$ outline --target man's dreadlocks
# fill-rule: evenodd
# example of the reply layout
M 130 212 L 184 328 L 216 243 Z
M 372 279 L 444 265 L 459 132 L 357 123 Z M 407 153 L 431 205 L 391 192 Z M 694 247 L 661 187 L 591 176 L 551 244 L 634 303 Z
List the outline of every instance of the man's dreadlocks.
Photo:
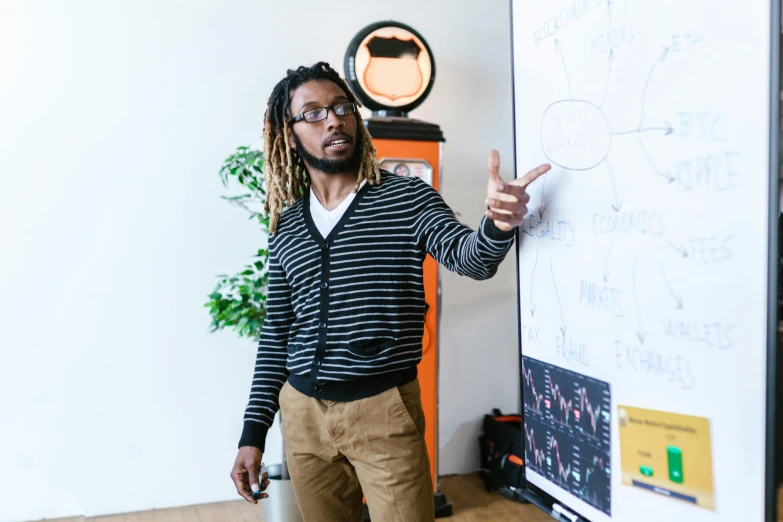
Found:
M 320 62 L 310 67 L 301 66 L 295 70 L 288 70 L 286 77 L 275 86 L 269 99 L 265 116 L 264 137 L 265 164 L 264 171 L 267 194 L 264 209 L 266 215 L 271 216 L 269 228 L 272 235 L 276 232 L 280 215 L 284 208 L 291 205 L 309 188 L 310 180 L 302 159 L 298 157 L 296 150 L 290 148 L 289 141 L 292 130 L 288 125 L 291 94 L 304 83 L 315 80 L 330 80 L 341 88 L 350 102 L 360 106 L 358 101 L 338 73 L 325 62 Z M 380 184 L 380 170 L 378 165 L 376 152 L 368 132 L 363 123 L 361 116 L 358 111 L 353 114 L 357 120 L 357 142 L 356 147 L 360 147 L 361 156 L 355 190 L 356 192 L 364 179 L 371 185 Z

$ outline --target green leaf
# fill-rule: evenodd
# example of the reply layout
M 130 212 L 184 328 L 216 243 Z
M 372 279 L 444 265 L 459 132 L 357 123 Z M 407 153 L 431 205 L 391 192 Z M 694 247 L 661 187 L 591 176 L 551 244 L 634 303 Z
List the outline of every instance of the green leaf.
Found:
M 235 275 L 220 274 L 216 277 L 217 281 L 208 301 L 203 306 L 209 310 L 210 318 L 210 328 L 212 332 L 231 328 L 238 336 L 257 338 L 261 331 L 266 315 L 266 302 L 269 276 L 268 271 L 269 249 L 258 249 L 251 262 L 243 267 L 242 271 Z M 264 151 L 252 149 L 248 146 L 239 146 L 234 153 L 227 157 L 218 168 L 218 176 L 223 186 L 228 188 L 231 176 L 233 181 L 244 188 L 245 192 L 234 196 L 225 195 L 219 196 L 225 201 L 231 204 L 244 206 L 250 213 L 249 219 L 256 220 L 262 232 L 268 236 L 270 218 L 249 208 L 263 207 L 266 199 L 267 189 L 264 179 Z

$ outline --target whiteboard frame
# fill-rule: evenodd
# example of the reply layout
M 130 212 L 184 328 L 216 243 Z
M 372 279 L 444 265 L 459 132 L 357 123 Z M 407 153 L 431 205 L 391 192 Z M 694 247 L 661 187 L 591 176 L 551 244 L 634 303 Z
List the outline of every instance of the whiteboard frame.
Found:
M 764 492 L 764 522 L 776 522 L 777 485 L 776 480 L 778 453 L 776 446 L 777 405 L 776 401 L 777 391 L 776 383 L 778 359 L 777 355 L 778 291 L 778 249 L 781 187 L 780 178 L 780 100 L 782 96 L 780 89 L 780 50 L 782 13 L 780 7 L 780 0 L 769 0 L 770 12 L 770 87 L 769 114 L 768 203 L 768 271 L 766 360 L 767 364 L 766 387 L 766 408 Z M 524 420 L 524 408 L 522 368 L 521 290 L 519 260 L 520 232 L 517 226 L 515 246 L 518 334 L 519 373 L 520 379 L 518 400 Z M 569 508 L 564 502 L 558 500 L 526 480 L 524 471 L 522 496 L 528 501 L 557 519 L 561 518 L 553 508 L 553 503 Z M 512 118 L 513 161 L 515 178 L 518 172 L 516 126 L 516 101 L 513 11 L 514 0 L 509 0 L 509 16 L 511 60 Z M 525 450 L 524 438 L 520 432 L 522 449 Z M 589 522 L 589 520 L 579 515 L 579 520 Z
M 777 420 L 777 405 L 778 327 L 778 301 L 779 289 L 778 272 L 780 252 L 778 250 L 780 231 L 780 144 L 780 78 L 781 4 L 779 0 L 771 0 L 770 55 L 770 110 L 769 133 L 770 139 L 769 156 L 769 204 L 768 267 L 767 372 L 766 437 L 765 480 L 765 522 L 772 522 L 776 521 L 778 448 L 776 442 Z

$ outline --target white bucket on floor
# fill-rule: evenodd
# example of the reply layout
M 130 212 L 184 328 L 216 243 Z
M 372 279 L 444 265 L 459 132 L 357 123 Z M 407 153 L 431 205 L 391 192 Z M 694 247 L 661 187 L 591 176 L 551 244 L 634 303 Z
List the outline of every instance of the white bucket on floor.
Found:
M 263 517 L 264 522 L 302 522 L 303 518 L 299 510 L 290 480 L 270 479 L 270 483 L 265 492 L 269 494 L 269 498 L 263 499 L 259 502 L 262 509 Z

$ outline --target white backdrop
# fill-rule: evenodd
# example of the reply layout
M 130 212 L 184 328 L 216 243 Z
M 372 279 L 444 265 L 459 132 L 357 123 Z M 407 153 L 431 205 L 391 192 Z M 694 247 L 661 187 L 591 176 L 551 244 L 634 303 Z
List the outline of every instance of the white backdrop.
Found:
M 299 2 L 176 0 L 121 3 L 92 0 L 0 0 L 0 315 L 0 522 L 85 514 L 89 516 L 237 499 L 228 475 L 235 454 L 255 356 L 255 341 L 239 342 L 231 332 L 208 334 L 209 315 L 202 306 L 218 274 L 241 269 L 260 244 L 257 228 L 241 212 L 218 198 L 225 193 L 216 175 L 220 162 L 240 144 L 260 146 L 261 122 L 269 93 L 288 68 L 325 59 L 341 72 L 345 49 L 356 32 L 372 22 L 395 18 L 424 34 L 436 57 L 437 77 L 430 98 L 411 116 L 440 124 L 445 132 L 443 194 L 464 222 L 476 226 L 484 212 L 487 153 L 494 147 L 502 153 L 502 176 L 512 178 L 511 90 L 508 4 L 503 0 L 482 5 L 438 0 Z M 491 281 L 477 282 L 443 271 L 440 431 L 441 474 L 472 472 L 478 465 L 476 440 L 483 415 L 496 406 L 510 412 L 518 409 L 515 266 L 509 259 Z M 266 462 L 280 462 L 280 436 L 275 426 L 268 440 Z M 322 24 L 303 25 L 304 15 Z

